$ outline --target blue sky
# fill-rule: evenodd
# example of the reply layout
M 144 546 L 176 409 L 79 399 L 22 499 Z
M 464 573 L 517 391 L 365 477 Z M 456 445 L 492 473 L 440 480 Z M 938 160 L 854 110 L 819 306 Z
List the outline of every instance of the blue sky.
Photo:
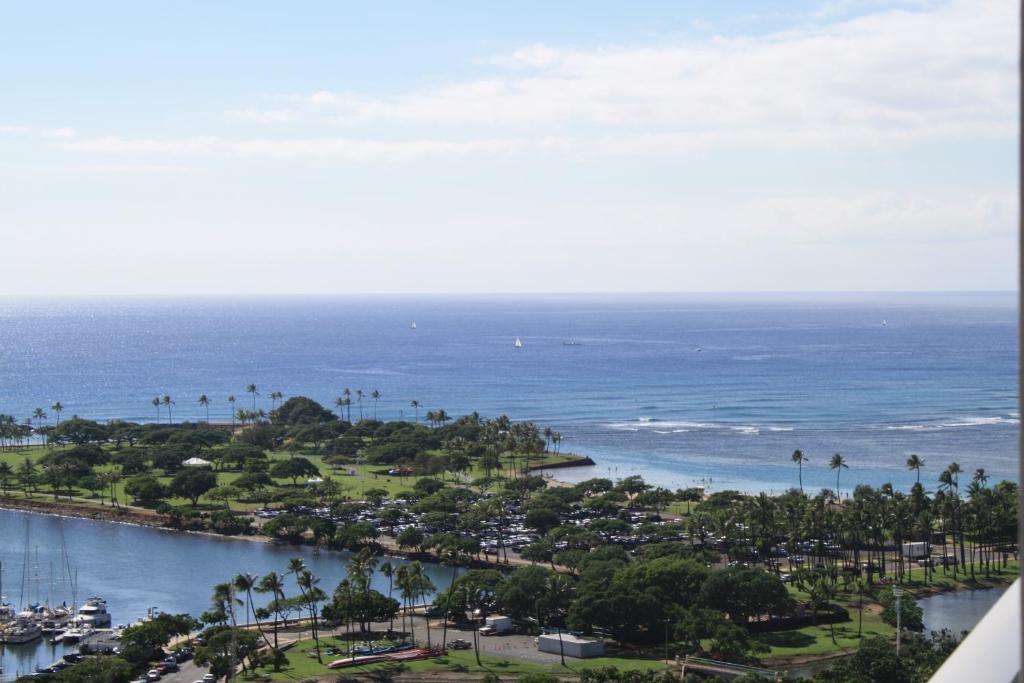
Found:
M 1016 7 L 1010 1 L 841 0 L 820 2 L 306 3 L 25 3 L 0 10 L 0 234 L 11 253 L 26 253 L 0 270 L 0 294 L 101 294 L 1012 289 L 1016 279 Z

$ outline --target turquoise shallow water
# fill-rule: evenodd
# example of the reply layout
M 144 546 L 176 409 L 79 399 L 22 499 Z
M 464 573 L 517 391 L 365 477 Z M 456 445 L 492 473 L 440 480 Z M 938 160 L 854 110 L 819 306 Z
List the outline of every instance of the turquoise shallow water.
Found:
M 534 420 L 563 432 L 563 447 L 594 456 L 599 467 L 561 474 L 565 478 L 640 473 L 662 484 L 777 490 L 797 484 L 789 453 L 800 447 L 811 457 L 803 481 L 811 488 L 836 485 L 825 464 L 832 452 L 843 452 L 851 466 L 840 484 L 892 482 L 905 489 L 914 479 L 902 466 L 909 453 L 925 457 L 927 483 L 954 458 L 968 471 L 984 466 L 994 478 L 1015 477 L 1018 436 L 1016 294 L 632 296 L 406 298 L 33 300 L 0 302 L 0 411 L 22 417 L 59 399 L 70 413 L 97 418 L 156 419 L 150 398 L 167 392 L 175 398 L 175 419 L 205 417 L 195 400 L 201 392 L 213 398 L 212 418 L 228 419 L 228 394 L 251 406 L 243 388 L 252 381 L 261 388 L 260 406 L 269 409 L 269 391 L 308 395 L 330 404 L 345 386 L 383 392 L 377 410 L 382 418 L 412 417 L 410 399 L 455 414 L 469 411 Z M 372 415 L 373 401 L 365 400 L 364 411 Z M 517 335 L 525 346 L 512 348 Z

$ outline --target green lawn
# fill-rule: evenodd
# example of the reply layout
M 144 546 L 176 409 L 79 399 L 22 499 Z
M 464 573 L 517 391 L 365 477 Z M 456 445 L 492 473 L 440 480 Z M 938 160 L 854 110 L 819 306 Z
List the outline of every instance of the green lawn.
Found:
M 509 658 L 505 659 L 489 655 L 481 655 L 481 665 L 477 665 L 473 650 L 449 651 L 445 657 L 409 662 L 403 664 L 381 663 L 352 667 L 340 670 L 339 673 L 364 674 L 374 671 L 385 670 L 433 671 L 442 672 L 494 673 L 499 675 L 516 676 L 529 673 L 546 673 L 572 675 L 586 669 L 613 666 L 621 670 L 663 670 L 667 667 L 661 661 L 639 658 L 605 657 L 582 660 L 567 659 L 566 668 L 557 663 L 549 665 Z M 326 674 L 331 671 L 309 654 L 315 649 L 312 641 L 303 641 L 287 652 L 289 663 L 287 669 L 276 673 L 269 667 L 257 669 L 256 675 L 270 674 L 273 681 L 295 681 Z M 333 645 L 340 645 L 342 641 L 331 638 L 321 639 L 321 649 Z M 338 658 L 324 656 L 325 664 Z
M 321 477 L 334 479 L 341 487 L 342 495 L 355 499 L 363 499 L 367 490 L 384 489 L 390 497 L 411 489 L 419 477 L 415 476 L 402 477 L 379 474 L 386 466 L 366 464 L 346 464 L 332 467 L 325 462 L 323 457 L 306 453 L 298 453 L 314 463 L 319 468 Z M 54 450 L 38 446 L 0 453 L 0 462 L 6 462 L 16 471 L 26 457 L 34 461 Z M 532 464 L 560 462 L 579 457 L 571 454 L 549 454 L 531 459 Z M 472 470 L 458 482 L 454 482 L 450 473 L 444 473 L 441 478 L 448 483 L 465 483 L 484 476 L 484 471 L 475 465 Z M 230 500 L 230 509 L 238 511 L 251 511 L 262 507 L 261 503 L 245 500 Z M 75 503 L 93 503 L 99 506 L 101 499 L 85 489 L 75 489 Z M 229 484 L 242 475 L 238 471 L 217 471 L 219 484 Z M 122 505 L 130 502 L 124 490 L 125 479 L 115 484 L 115 494 Z M 47 485 L 41 483 L 33 497 L 43 500 L 53 500 L 53 496 Z M 201 498 L 199 508 L 206 510 L 221 509 L 222 502 Z M 520 466 L 523 461 L 521 457 L 505 456 L 501 458 L 504 473 L 513 462 Z M 267 452 L 271 461 L 290 458 L 292 454 L 279 452 Z M 171 498 L 166 501 L 173 506 L 185 506 L 190 504 L 189 500 L 182 498 Z M 12 487 L 7 494 L 12 497 L 26 497 L 20 489 Z M 112 465 L 96 467 L 97 472 L 111 471 L 116 468 Z M 173 477 L 160 475 L 156 478 L 163 484 L 168 484 Z M 290 479 L 276 479 L 279 484 L 292 484 Z M 12 483 L 13 487 L 17 486 L 16 478 Z

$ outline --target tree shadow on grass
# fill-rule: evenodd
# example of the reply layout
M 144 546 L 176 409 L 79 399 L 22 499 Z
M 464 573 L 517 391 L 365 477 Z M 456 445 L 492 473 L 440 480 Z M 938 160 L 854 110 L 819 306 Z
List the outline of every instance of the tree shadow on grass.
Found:
M 758 640 L 765 645 L 772 647 L 777 647 L 796 648 L 807 647 L 815 643 L 816 639 L 811 635 L 798 631 L 780 631 L 778 632 L 766 633 L 758 635 Z

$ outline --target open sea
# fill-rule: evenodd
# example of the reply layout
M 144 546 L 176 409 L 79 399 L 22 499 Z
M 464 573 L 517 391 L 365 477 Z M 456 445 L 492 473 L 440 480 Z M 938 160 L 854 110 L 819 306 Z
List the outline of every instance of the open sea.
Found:
M 252 407 L 246 384 L 259 385 L 258 407 L 270 410 L 269 392 L 310 396 L 330 406 L 346 387 L 383 393 L 376 409 L 380 419 L 413 418 L 412 399 L 431 409 L 533 420 L 563 433 L 562 449 L 592 456 L 597 467 L 557 471 L 563 480 L 638 474 L 663 486 L 778 491 L 798 484 L 790 453 L 800 447 L 811 459 L 804 469 L 804 488 L 835 487 L 835 476 L 826 466 L 831 453 L 842 452 L 851 468 L 842 473 L 841 487 L 889 482 L 905 490 L 915 481 L 903 463 L 914 452 L 927 461 L 922 480 L 932 489 L 939 471 L 955 459 L 969 473 L 982 466 L 994 479 L 1016 478 L 1019 421 L 1017 370 L 1017 293 L 948 294 L 896 294 L 396 297 L 0 300 L 0 411 L 24 419 L 35 408 L 62 402 L 65 418 L 73 414 L 96 419 L 156 420 L 151 398 L 168 393 L 174 398 L 174 421 L 206 418 L 196 400 L 203 392 L 212 399 L 211 420 L 230 420 L 229 393 L 238 397 L 237 407 Z M 375 403 L 366 397 L 362 412 L 372 417 Z

